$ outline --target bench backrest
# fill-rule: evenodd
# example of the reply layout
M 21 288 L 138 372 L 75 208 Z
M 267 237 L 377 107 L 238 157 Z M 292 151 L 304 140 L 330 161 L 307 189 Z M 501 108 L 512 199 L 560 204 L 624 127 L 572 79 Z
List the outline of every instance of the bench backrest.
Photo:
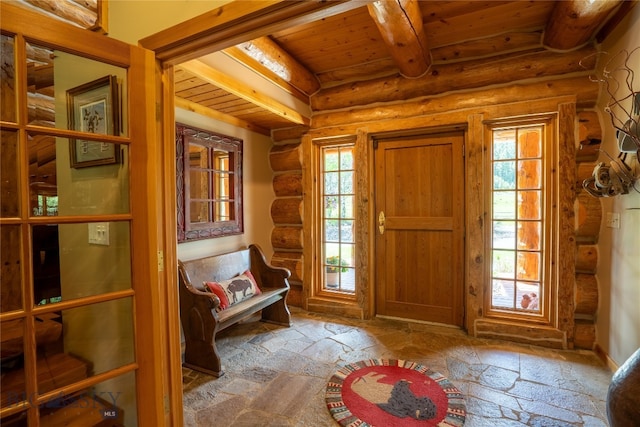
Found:
M 184 279 L 189 279 L 193 287 L 199 290 L 204 290 L 203 281 L 219 281 L 226 280 L 241 274 L 250 269 L 251 263 L 249 249 L 244 249 L 239 251 L 180 262 L 179 268 L 184 270 L 187 275 Z

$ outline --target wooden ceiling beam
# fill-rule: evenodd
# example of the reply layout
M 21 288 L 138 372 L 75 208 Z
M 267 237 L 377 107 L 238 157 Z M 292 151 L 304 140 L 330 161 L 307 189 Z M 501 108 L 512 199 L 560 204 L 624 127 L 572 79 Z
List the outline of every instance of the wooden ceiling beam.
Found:
M 141 46 L 154 51 L 157 58 L 167 64 L 174 65 L 212 53 L 251 40 L 268 35 L 289 27 L 315 21 L 362 6 L 362 2 L 343 0 L 326 1 L 318 0 L 269 0 L 257 1 L 237 0 L 171 27 L 140 40 Z
M 402 75 L 408 78 L 414 78 L 419 77 L 428 71 L 431 61 L 427 37 L 423 27 L 422 14 L 418 2 L 414 0 L 379 0 L 367 5 L 369 13 L 375 22 L 381 35 Z
M 277 101 L 271 97 L 265 95 L 258 92 L 251 86 L 224 73 L 209 66 L 198 60 L 192 60 L 177 66 L 220 88 L 284 118 L 293 123 L 308 125 L 310 124 L 310 117 L 303 114 Z
M 614 9 L 624 2 L 620 0 L 598 0 L 594 1 L 578 0 L 557 1 L 546 26 L 543 38 L 543 44 L 547 47 L 560 50 L 570 50 L 581 46 L 590 40 L 596 31 L 607 18 Z
M 235 117 L 206 107 L 194 102 L 176 96 L 174 99 L 175 107 L 196 113 L 200 115 L 224 122 L 240 128 L 243 128 L 263 135 L 270 136 L 270 130 Z
M 405 79 L 399 76 L 395 76 L 345 84 L 321 90 L 311 98 L 311 106 L 314 113 L 314 122 L 319 112 L 348 108 L 381 102 L 402 102 L 423 96 L 430 96 L 448 92 L 472 89 L 495 85 L 510 84 L 527 79 L 541 79 L 564 74 L 589 72 L 595 68 L 597 50 L 591 46 L 586 46 L 580 49 L 565 53 L 550 52 L 542 48 L 529 52 L 515 52 L 499 57 L 476 59 L 468 61 L 433 65 L 429 74 L 419 79 Z
M 224 53 L 265 78 L 269 80 L 291 94 L 308 103 L 308 97 L 320 89 L 320 85 L 315 75 L 283 49 L 269 37 L 261 37 L 223 50 Z

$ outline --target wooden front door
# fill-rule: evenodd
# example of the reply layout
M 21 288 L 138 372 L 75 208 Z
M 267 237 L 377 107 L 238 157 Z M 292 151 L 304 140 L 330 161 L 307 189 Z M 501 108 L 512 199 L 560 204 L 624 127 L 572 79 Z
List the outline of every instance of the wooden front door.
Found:
M 375 185 L 376 203 L 376 314 L 380 315 L 463 326 L 463 287 L 464 215 L 463 132 L 435 134 L 376 139 L 375 162 L 376 181 Z

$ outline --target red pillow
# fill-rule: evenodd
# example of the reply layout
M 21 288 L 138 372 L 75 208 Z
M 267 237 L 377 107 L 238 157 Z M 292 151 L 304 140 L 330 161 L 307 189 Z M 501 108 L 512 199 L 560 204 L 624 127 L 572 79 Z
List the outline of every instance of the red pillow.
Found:
M 225 291 L 219 283 L 215 282 L 205 282 L 205 286 L 209 289 L 209 291 L 215 294 L 219 298 L 220 302 L 219 310 L 223 310 L 229 307 L 229 301 Z

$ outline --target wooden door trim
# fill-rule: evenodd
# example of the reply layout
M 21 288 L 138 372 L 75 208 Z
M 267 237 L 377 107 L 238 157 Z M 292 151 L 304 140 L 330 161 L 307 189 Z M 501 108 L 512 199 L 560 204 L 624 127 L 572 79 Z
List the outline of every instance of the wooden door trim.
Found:
M 173 65 L 193 59 L 254 39 L 288 28 L 324 18 L 363 6 L 357 2 L 339 0 L 330 2 L 301 0 L 294 1 L 286 0 L 270 0 L 259 2 L 232 2 L 156 33 L 140 40 L 141 45 L 156 52 L 156 57 L 164 63 Z
M 160 180 L 164 194 L 164 264 L 166 283 L 165 301 L 166 307 L 166 324 L 168 333 L 166 345 L 168 354 L 168 360 L 169 382 L 168 387 L 170 412 L 167 416 L 167 425 L 178 426 L 184 424 L 183 405 L 183 397 L 181 337 L 179 311 L 177 257 L 177 217 L 176 168 L 175 119 L 174 72 L 174 67 L 157 60 L 156 65 L 157 82 L 161 82 L 162 124 L 158 129 L 158 140 L 163 142 L 162 176 Z
M 136 294 L 135 302 L 136 318 L 136 356 L 139 361 L 137 396 L 138 417 L 144 415 L 144 422 L 163 427 L 164 405 L 157 404 L 164 401 L 164 386 L 166 351 L 163 345 L 166 339 L 162 313 L 158 308 L 163 306 L 161 297 L 166 287 L 166 278 L 158 261 L 158 253 L 164 249 L 164 240 L 158 233 L 162 219 L 162 212 L 157 209 L 164 195 L 155 189 L 162 172 L 158 166 L 157 158 L 160 150 L 151 136 L 156 134 L 155 95 L 155 60 L 152 52 L 136 46 L 131 46 L 132 66 L 129 73 L 130 115 L 130 133 L 133 143 L 130 148 L 131 183 L 144 183 L 144 187 L 138 187 L 137 192 L 132 191 L 137 187 L 132 184 L 131 199 L 131 213 L 134 221 L 145 221 L 132 228 L 132 259 L 140 258 L 134 262 L 144 267 L 144 271 L 138 270 L 133 279 Z M 136 120 L 131 120 L 131 112 L 136 112 Z M 135 247 L 143 242 L 141 250 Z
M 418 136 L 423 136 L 444 135 L 449 133 L 453 134 L 463 132 L 465 134 L 469 126 L 467 122 L 462 122 L 458 123 L 453 123 L 440 126 L 420 127 L 409 129 L 395 130 L 371 133 L 370 136 L 374 147 L 378 143 L 388 139 L 407 139 L 414 138 Z

